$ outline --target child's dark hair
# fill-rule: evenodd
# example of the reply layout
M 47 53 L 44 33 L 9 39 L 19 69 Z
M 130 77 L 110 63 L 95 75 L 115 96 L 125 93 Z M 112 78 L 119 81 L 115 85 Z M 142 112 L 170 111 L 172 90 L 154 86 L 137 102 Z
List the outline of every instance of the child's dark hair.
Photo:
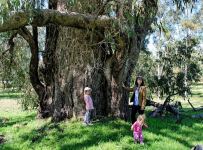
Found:
M 142 82 L 140 86 L 144 86 L 144 81 L 142 76 L 137 76 L 135 82 L 136 87 L 138 87 L 138 83 L 137 82 L 138 80 L 142 80 Z

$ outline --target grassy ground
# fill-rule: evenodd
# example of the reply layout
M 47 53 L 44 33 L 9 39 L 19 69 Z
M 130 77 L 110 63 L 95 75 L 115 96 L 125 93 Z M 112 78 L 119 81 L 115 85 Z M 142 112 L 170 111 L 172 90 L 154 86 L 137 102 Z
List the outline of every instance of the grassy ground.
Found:
M 197 144 L 203 144 L 203 119 L 193 119 L 185 116 L 180 124 L 176 124 L 174 119 L 171 115 L 167 115 L 163 118 L 148 118 L 147 122 L 150 128 L 143 130 L 145 146 L 133 143 L 132 133 L 130 130 L 130 123 L 118 119 L 108 118 L 98 121 L 92 126 L 84 127 L 79 121 L 66 121 L 59 124 L 54 124 L 50 122 L 50 119 L 44 120 L 35 119 L 36 113 L 33 111 L 22 111 L 16 101 L 18 97 L 17 95 L 9 99 L 4 93 L 0 93 L 1 100 L 0 101 L 0 134 L 5 135 L 6 141 L 4 144 L 0 144 L 0 149 L 7 150 L 27 150 L 31 149 L 42 150 L 75 150 L 79 149 L 98 150 L 115 150 L 132 149 L 155 150 L 159 149 L 170 150 L 185 150 L 190 149 Z M 191 101 L 196 107 L 203 106 L 203 83 L 193 86 L 193 96 Z M 187 103 L 183 102 L 185 109 L 189 115 L 194 113 L 188 105 Z M 197 113 L 203 113 L 202 111 Z
M 7 90 L 2 90 L 2 88 L 0 88 L 0 100 L 4 100 L 7 99 L 11 100 L 15 100 L 19 98 L 20 98 L 21 94 L 22 93 L 16 92 L 15 92 L 11 90 L 5 89 Z

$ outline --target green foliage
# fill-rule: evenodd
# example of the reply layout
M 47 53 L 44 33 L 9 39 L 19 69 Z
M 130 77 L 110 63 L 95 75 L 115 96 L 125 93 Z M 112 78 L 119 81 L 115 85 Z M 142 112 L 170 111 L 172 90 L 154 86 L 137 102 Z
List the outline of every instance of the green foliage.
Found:
M 30 83 L 29 74 L 28 75 L 29 69 L 30 51 L 28 47 L 26 42 L 21 39 L 23 38 L 18 37 L 14 39 L 15 43 L 15 47 L 13 51 L 11 52 L 7 52 L 1 57 L 4 59 L 1 59 L 0 64 L 0 77 L 1 81 L 8 81 L 6 82 L 10 84 L 5 88 L 11 88 L 16 91 L 21 92 L 22 92 L 22 95 L 19 102 L 20 103 L 22 104 L 23 109 L 32 109 L 37 107 L 37 97 Z M 6 46 L 5 47 L 6 43 L 5 41 L 1 41 L 2 43 L 0 47 L 0 55 L 1 53 L 2 55 L 5 50 Z M 5 34 L 1 34 L 2 39 L 7 39 L 11 35 Z
M 176 77 L 176 83 L 178 88 L 179 87 L 179 89 L 181 89 L 181 91 L 180 92 L 182 92 L 182 89 L 183 91 L 185 90 L 183 90 L 185 87 L 183 83 L 184 83 L 184 77 L 185 77 L 185 73 L 184 72 L 178 72 Z M 186 90 L 186 89 L 185 89 Z M 181 93 L 180 94 L 181 94 Z
M 38 105 L 38 99 L 37 95 L 29 81 L 28 79 L 26 83 L 27 83 L 27 84 L 26 88 L 22 88 L 21 91 L 23 93 L 19 102 L 20 103 L 23 110 L 37 109 Z
M 197 61 L 195 62 L 192 58 L 192 54 L 195 53 L 194 47 L 199 43 L 194 39 L 189 39 L 188 42 L 188 46 L 185 45 L 185 40 L 181 41 L 178 41 L 173 44 L 168 45 L 165 47 L 167 47 L 165 51 L 162 52 L 164 53 L 160 53 L 160 59 L 158 62 L 162 67 L 162 73 L 160 76 L 156 75 L 152 79 L 152 81 L 150 81 L 149 87 L 155 91 L 159 90 L 162 97 L 165 95 L 171 96 L 177 94 L 183 97 L 186 90 L 188 93 L 192 93 L 190 91 L 191 87 L 190 86 L 193 81 L 199 81 L 199 80 L 201 76 L 201 72 Z M 187 66 L 187 79 L 185 76 L 185 66 Z M 185 82 L 187 82 L 187 86 L 186 87 Z M 162 64 L 159 63 L 161 62 Z
M 139 75 L 143 76 L 147 84 L 148 83 L 150 82 L 150 78 L 154 75 L 154 73 L 156 70 L 156 65 L 152 57 L 151 58 L 151 54 L 146 51 L 145 53 L 145 51 L 141 51 L 140 54 L 139 58 L 137 63 L 133 74 L 132 77 L 133 80 L 132 81 L 134 84 L 134 81 L 137 75 Z
M 186 41 L 185 39 L 177 41 L 171 42 L 169 44 L 165 45 L 165 49 L 159 52 L 159 59 L 155 59 L 149 54 L 142 52 L 141 51 L 140 56 L 136 65 L 134 75 L 133 73 L 133 78 L 132 82 L 134 83 L 135 77 L 139 75 L 143 76 L 147 85 L 152 93 L 159 93 L 161 97 L 168 96 L 172 96 L 177 95 L 184 96 L 185 90 L 189 95 L 191 92 L 191 84 L 200 80 L 202 73 L 201 75 L 200 63 L 199 63 L 201 58 L 198 54 L 195 48 L 199 44 L 198 40 L 194 38 L 187 39 L 187 47 L 186 45 Z M 185 84 L 185 67 L 187 64 L 187 87 Z M 158 74 L 158 68 L 159 70 L 160 74 Z M 159 64 L 159 69 L 158 67 Z
M 74 6 L 77 2 L 77 0 L 69 0 L 67 1 L 68 5 Z
M 202 74 L 201 70 L 200 65 L 194 62 L 191 62 L 188 67 L 188 76 L 187 77 L 189 81 L 192 81 L 193 80 L 197 82 L 198 80 L 199 82 L 199 78 L 200 79 Z

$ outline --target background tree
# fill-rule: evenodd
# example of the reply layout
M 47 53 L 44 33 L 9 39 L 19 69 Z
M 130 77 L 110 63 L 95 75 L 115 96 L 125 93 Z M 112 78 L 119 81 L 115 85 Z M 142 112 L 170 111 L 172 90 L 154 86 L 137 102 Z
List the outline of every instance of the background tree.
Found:
M 185 92 L 190 94 L 191 84 L 198 81 L 201 75 L 201 60 L 202 54 L 200 54 L 201 49 L 200 45 L 198 41 L 201 40 L 201 35 L 196 30 L 200 31 L 200 24 L 190 22 L 195 18 L 198 13 L 193 12 L 186 17 L 186 15 L 175 9 L 171 3 L 160 1 L 158 5 L 160 9 L 158 11 L 157 16 L 158 22 L 157 20 L 158 25 L 154 26 L 155 32 L 148 38 L 151 44 L 152 40 L 154 47 L 149 44 L 152 47 L 148 47 L 148 49 L 153 48 L 157 52 L 157 56 L 152 50 L 152 55 L 148 57 L 140 57 L 137 64 L 135 69 L 138 74 L 140 70 L 144 69 L 146 70 L 142 75 L 146 76 L 147 85 L 150 87 L 152 93 L 155 93 L 158 97 L 166 99 L 165 100 L 163 105 L 160 104 L 155 106 L 160 106 L 161 110 L 165 109 L 166 105 L 169 109 L 173 108 L 169 105 L 175 95 L 179 95 L 183 97 Z M 188 35 L 185 28 L 190 28 L 190 36 L 185 36 Z M 195 10 L 195 12 L 199 12 L 201 9 L 193 7 Z M 185 84 L 185 75 L 187 75 L 187 84 Z M 146 62 L 150 68 L 144 67 Z M 186 64 L 188 69 L 185 74 L 185 68 Z M 172 112 L 179 113 L 174 110 L 169 110 Z M 191 104 L 188 96 L 187 101 Z M 192 8 L 184 8 L 188 10 Z M 166 3 L 167 3 L 168 7 L 166 7 Z M 194 69 L 193 71 L 190 69 Z

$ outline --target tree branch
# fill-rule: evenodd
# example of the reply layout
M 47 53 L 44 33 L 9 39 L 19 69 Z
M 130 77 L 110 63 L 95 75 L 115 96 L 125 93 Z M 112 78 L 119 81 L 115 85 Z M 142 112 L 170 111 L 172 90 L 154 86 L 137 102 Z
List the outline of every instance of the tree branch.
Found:
M 8 18 L 6 20 L 3 24 L 0 24 L 0 32 L 3 32 L 11 30 L 15 30 L 23 27 L 27 25 L 31 25 L 41 27 L 41 26 L 45 26 L 50 23 L 63 26 L 73 27 L 85 29 L 88 28 L 95 28 L 102 29 L 111 27 L 111 25 L 112 21 L 116 23 L 116 19 L 111 18 L 107 16 L 98 16 L 100 17 L 89 15 L 81 14 L 73 12 L 68 13 L 64 13 L 54 10 L 47 9 L 45 10 L 35 10 L 28 12 L 19 12 L 15 13 Z
M 38 44 L 37 37 L 38 39 L 37 27 L 33 27 L 33 36 L 30 32 L 26 27 L 24 27 L 19 30 L 19 34 L 27 41 L 30 47 L 31 53 L 32 54 L 31 57 L 29 70 L 30 80 L 32 84 L 33 87 L 39 96 L 40 95 L 42 97 L 44 90 L 44 86 L 41 82 L 38 75 L 38 61 L 39 63 L 38 53 L 39 47 L 38 49 Z
M 35 47 L 36 47 L 35 42 L 33 39 L 32 35 L 29 30 L 25 27 L 23 27 L 19 30 L 19 34 L 27 41 L 31 48 L 31 53 L 32 51 Z

